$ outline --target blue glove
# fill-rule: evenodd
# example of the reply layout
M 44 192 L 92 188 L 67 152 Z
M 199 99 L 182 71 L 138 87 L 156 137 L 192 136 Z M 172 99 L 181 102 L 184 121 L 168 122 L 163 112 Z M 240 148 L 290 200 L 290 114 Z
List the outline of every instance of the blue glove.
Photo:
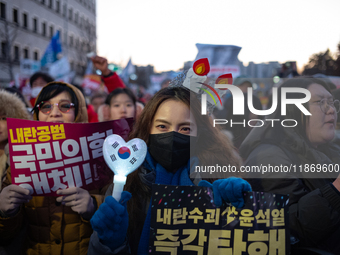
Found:
M 198 186 L 204 187 L 208 187 L 213 189 L 215 206 L 220 207 L 222 204 L 222 198 L 226 202 L 231 204 L 236 207 L 239 208 L 243 207 L 244 204 L 243 193 L 247 191 L 252 191 L 250 184 L 246 181 L 241 178 L 232 177 L 225 179 L 220 179 L 213 182 L 212 184 L 207 181 L 203 180 L 199 182 Z
M 127 201 L 133 196 L 128 192 L 123 190 L 119 204 L 112 196 L 106 197 L 105 202 L 101 204 L 99 208 L 92 217 L 90 221 L 92 226 L 93 230 L 97 231 L 98 236 L 103 244 L 109 247 L 112 251 L 120 247 L 124 242 L 126 238 L 127 231 L 129 218 L 127 210 Z

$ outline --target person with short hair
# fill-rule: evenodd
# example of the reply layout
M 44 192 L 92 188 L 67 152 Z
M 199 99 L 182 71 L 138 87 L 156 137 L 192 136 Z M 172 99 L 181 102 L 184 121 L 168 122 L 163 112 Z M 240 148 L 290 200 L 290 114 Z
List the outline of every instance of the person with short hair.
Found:
M 55 80 L 48 74 L 43 72 L 37 71 L 39 72 L 34 73 L 30 78 L 31 93 L 31 97 L 30 101 L 31 107 L 33 107 L 36 99 L 42 89 L 46 84 L 51 82 Z
M 108 95 L 108 96 L 106 100 L 106 104 L 109 105 L 110 116 L 110 120 L 115 120 L 125 118 L 132 118 L 136 119 L 136 98 L 132 91 L 130 89 L 126 88 L 118 88 L 114 90 Z
M 89 240 L 92 233 L 92 229 L 89 221 L 99 205 L 102 203 L 103 197 L 98 190 L 88 191 L 78 187 L 69 188 L 57 191 L 58 197 L 42 196 L 34 196 L 32 197 L 29 190 L 11 183 L 11 172 L 9 167 L 7 171 L 7 175 L 4 181 L 4 186 L 0 193 L 0 240 L 12 240 L 26 221 L 28 224 L 27 229 L 26 240 L 23 252 L 26 254 L 35 254 L 39 255 L 52 254 L 68 254 L 83 255 L 87 254 Z M 70 84 L 59 82 L 51 82 L 43 87 L 36 100 L 33 110 L 33 116 L 34 120 L 59 123 L 87 123 L 88 119 L 86 106 L 84 97 L 80 90 Z
M 105 104 L 105 101 L 107 97 L 108 96 L 106 92 L 97 92 L 95 93 L 91 96 L 90 103 L 93 107 L 95 112 L 98 113 L 98 109 L 101 105 Z

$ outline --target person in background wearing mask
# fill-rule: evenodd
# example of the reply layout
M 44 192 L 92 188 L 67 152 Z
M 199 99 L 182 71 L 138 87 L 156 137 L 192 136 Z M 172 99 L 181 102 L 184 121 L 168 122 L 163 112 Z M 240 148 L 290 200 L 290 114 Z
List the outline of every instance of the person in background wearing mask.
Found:
M 31 97 L 30 101 L 31 107 L 33 107 L 36 99 L 43 87 L 48 83 L 54 81 L 54 79 L 49 75 L 45 73 L 41 72 L 35 72 L 30 78 L 31 93 Z
M 129 175 L 120 202 L 116 201 L 111 195 L 112 189 L 108 189 L 105 201 L 91 219 L 91 225 L 95 231 L 91 236 L 88 254 L 148 254 L 148 249 L 151 212 L 151 187 L 153 183 L 159 184 L 180 185 L 186 186 L 197 185 L 202 179 L 197 177 L 193 179 L 191 175 L 195 170 L 195 166 L 199 164 L 208 165 L 214 164 L 240 166 L 240 161 L 234 151 L 230 141 L 218 129 L 214 129 L 208 115 L 201 115 L 201 107 L 198 99 L 194 100 L 190 96 L 190 91 L 183 87 L 169 87 L 161 90 L 149 101 L 135 125 L 130 138 L 139 138 L 145 141 L 148 146 L 147 155 L 141 167 Z M 238 207 L 243 207 L 243 192 L 252 190 L 249 184 L 244 179 L 225 176 L 221 180 L 209 179 L 210 182 L 214 182 L 214 192 L 217 188 L 221 197 L 216 194 L 214 203 L 222 205 L 222 198 Z M 195 142 L 198 148 L 205 148 L 201 151 L 195 150 L 195 157 L 190 158 L 190 140 Z M 201 186 L 212 185 L 204 180 L 205 185 Z

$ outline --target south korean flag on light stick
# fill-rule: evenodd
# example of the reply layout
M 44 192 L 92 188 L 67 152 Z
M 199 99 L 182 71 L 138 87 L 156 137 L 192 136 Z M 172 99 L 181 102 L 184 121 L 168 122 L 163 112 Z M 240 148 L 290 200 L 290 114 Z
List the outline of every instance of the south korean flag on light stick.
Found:
M 112 195 L 118 203 L 125 184 L 126 183 L 127 175 L 134 171 L 143 163 L 146 156 L 147 151 L 147 147 L 145 142 L 138 138 L 133 139 L 126 143 L 123 138 L 118 135 L 113 134 L 107 137 L 103 144 L 103 155 L 106 163 L 114 173 L 114 187 Z

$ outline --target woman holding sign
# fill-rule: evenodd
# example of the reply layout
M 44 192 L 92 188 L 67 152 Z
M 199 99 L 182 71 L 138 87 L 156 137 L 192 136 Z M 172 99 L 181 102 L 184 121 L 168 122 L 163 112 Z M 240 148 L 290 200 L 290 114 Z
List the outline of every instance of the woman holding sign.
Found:
M 102 197 L 97 190 L 90 193 L 82 188 L 76 187 L 57 191 L 59 198 L 51 197 L 32 197 L 29 190 L 15 185 L 11 184 L 11 172 L 9 168 L 7 172 L 7 178 L 4 183 L 4 187 L 0 194 L 0 237 L 4 240 L 13 238 L 25 221 L 28 223 L 26 243 L 24 249 L 26 254 L 87 254 L 88 244 L 92 229 L 89 221 L 96 210 L 98 205 L 102 203 Z M 87 113 L 85 100 L 81 92 L 76 88 L 70 84 L 59 82 L 51 82 L 44 87 L 37 98 L 34 108 L 34 120 L 58 123 L 87 123 Z
M 213 128 L 210 118 L 200 113 L 200 104 L 195 95 L 190 99 L 191 92 L 182 86 L 183 81 L 179 80 L 176 87 L 169 87 L 161 90 L 149 101 L 135 125 L 131 138 L 139 138 L 145 141 L 148 146 L 147 155 L 141 167 L 128 176 L 127 183 L 119 203 L 110 195 L 91 219 L 91 223 L 95 231 L 91 237 L 89 249 L 89 254 L 147 254 L 148 250 L 151 210 L 149 206 L 151 197 L 151 187 L 152 183 L 189 186 L 196 185 L 204 178 L 194 170 L 196 165 L 230 165 L 240 167 L 240 162 L 229 140 L 217 129 Z M 211 175 L 205 176 L 214 184 L 206 183 L 202 185 L 213 187 L 215 204 L 219 207 L 222 203 L 222 199 L 236 206 L 243 207 L 243 192 L 251 190 L 250 184 L 240 178 L 226 178 L 232 175 Z M 190 156 L 190 144 L 194 150 Z M 215 179 L 223 177 L 228 179 Z
M 279 99 L 282 89 L 303 88 L 310 92 L 311 98 L 299 107 L 293 104 L 287 104 L 287 115 L 281 115 L 281 104 L 279 100 L 277 110 L 270 119 L 277 120 L 274 125 L 270 124 L 255 128 L 250 133 L 240 148 L 240 153 L 246 160 L 245 165 L 250 167 L 255 166 L 267 166 L 268 170 L 263 173 L 248 173 L 249 181 L 255 191 L 262 191 L 280 194 L 289 194 L 289 221 L 293 251 L 297 249 L 295 254 L 302 254 L 298 247 L 311 247 L 331 251 L 339 255 L 340 249 L 339 243 L 340 227 L 340 181 L 339 177 L 340 151 L 339 147 L 332 143 L 335 136 L 335 130 L 337 119 L 337 114 L 340 110 L 340 102 L 334 99 L 326 83 L 322 80 L 314 78 L 295 78 L 287 81 L 280 86 L 278 95 Z M 293 102 L 300 101 L 306 96 L 302 93 L 290 93 L 286 96 Z M 301 106 L 308 110 L 311 115 L 302 114 Z M 269 165 L 273 170 L 275 166 L 277 171 L 269 171 Z M 284 120 L 285 128 L 279 123 Z

